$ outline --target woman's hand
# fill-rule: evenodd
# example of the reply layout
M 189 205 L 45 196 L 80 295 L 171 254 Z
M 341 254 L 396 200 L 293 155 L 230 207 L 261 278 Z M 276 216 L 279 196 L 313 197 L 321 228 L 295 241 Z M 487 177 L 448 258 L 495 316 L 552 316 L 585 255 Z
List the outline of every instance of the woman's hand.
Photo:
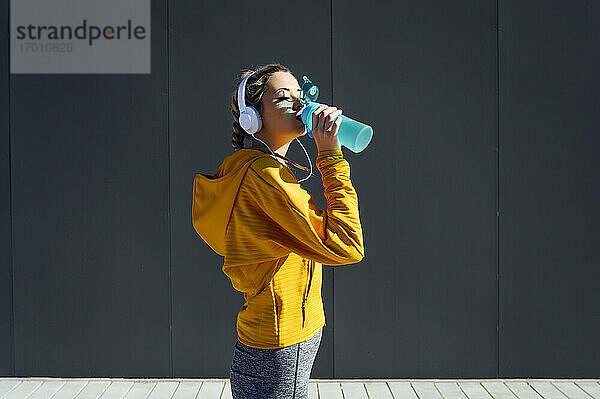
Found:
M 332 106 L 322 105 L 312 113 L 312 129 L 311 131 L 315 139 L 317 147 L 319 152 L 328 150 L 341 149 L 337 134 L 342 118 L 337 116 L 342 115 L 342 110 Z

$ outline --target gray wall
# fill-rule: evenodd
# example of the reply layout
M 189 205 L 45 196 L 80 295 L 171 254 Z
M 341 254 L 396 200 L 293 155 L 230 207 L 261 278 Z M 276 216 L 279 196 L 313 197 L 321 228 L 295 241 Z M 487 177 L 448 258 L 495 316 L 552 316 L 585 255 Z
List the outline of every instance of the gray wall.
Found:
M 290 67 L 298 79 L 306 73 L 321 89 L 320 101 L 338 106 L 348 115 L 373 125 L 374 140 L 360 155 L 344 149 L 359 197 L 367 253 L 364 261 L 349 267 L 324 267 L 322 292 L 327 322 L 312 378 L 597 377 L 600 372 L 600 308 L 598 255 L 600 185 L 598 98 L 600 60 L 595 41 L 600 29 L 599 7 L 592 3 L 493 1 L 380 3 L 308 1 L 309 21 L 297 9 L 279 2 L 239 3 L 237 10 L 220 1 L 152 2 L 152 75 L 9 75 L 7 25 L 2 30 L 0 120 L 2 127 L 0 175 L 2 213 L 0 367 L 2 376 L 227 377 L 236 335 L 236 315 L 244 300 L 221 270 L 222 260 L 192 229 L 190 209 L 194 173 L 214 173 L 224 157 L 232 153 L 229 103 L 235 76 L 244 68 L 277 61 Z M 323 209 L 326 205 L 317 169 L 304 184 Z M 293 143 L 288 155 L 301 163 L 306 162 L 301 148 Z M 317 148 L 307 136 L 302 139 L 314 163 Z M 0 8 L 3 23 L 8 24 L 8 0 Z
M 12 225 L 12 273 L 13 301 L 11 330 L 15 360 L 2 358 L 4 373 L 19 376 L 162 376 L 171 374 L 171 265 L 170 261 L 168 79 L 166 3 L 155 0 L 152 5 L 152 74 L 140 75 L 82 74 L 10 75 L 10 134 L 10 190 Z
M 500 201 L 499 236 L 499 309 L 500 331 L 498 342 L 500 350 L 499 363 L 501 373 L 508 376 L 528 375 L 591 378 L 600 374 L 600 259 L 598 251 L 600 240 L 600 144 L 599 93 L 600 87 L 598 39 L 600 32 L 600 3 L 586 1 L 537 3 L 501 2 L 499 111 L 500 133 L 499 197 Z

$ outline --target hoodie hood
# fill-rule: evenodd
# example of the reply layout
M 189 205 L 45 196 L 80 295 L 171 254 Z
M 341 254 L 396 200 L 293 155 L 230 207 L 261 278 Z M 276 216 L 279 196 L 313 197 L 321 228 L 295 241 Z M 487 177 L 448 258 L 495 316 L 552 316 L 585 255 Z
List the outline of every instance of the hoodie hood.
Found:
M 195 175 L 193 186 L 192 223 L 196 231 L 209 246 L 219 255 L 225 256 L 225 243 L 226 231 L 238 191 L 245 175 L 252 162 L 262 157 L 269 156 L 260 150 L 252 149 L 241 149 L 224 159 L 214 176 L 199 173 Z

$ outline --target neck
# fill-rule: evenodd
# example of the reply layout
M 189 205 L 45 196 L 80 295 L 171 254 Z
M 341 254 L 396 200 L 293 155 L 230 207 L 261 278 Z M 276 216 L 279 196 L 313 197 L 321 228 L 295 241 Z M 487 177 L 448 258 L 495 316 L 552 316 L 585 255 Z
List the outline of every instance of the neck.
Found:
M 290 141 L 285 140 L 285 138 L 278 140 L 269 135 L 264 135 L 257 133 L 255 136 L 266 143 L 272 151 L 280 155 L 285 157 L 290 144 Z M 252 141 L 252 146 L 257 147 L 264 148 L 264 144 L 257 140 L 253 136 Z
M 285 157 L 285 155 L 289 146 L 290 142 L 283 143 L 278 147 L 267 139 L 259 136 L 258 138 L 268 144 L 272 151 L 279 156 L 284 158 L 287 161 L 296 167 L 300 169 L 308 171 L 309 169 L 304 166 L 300 165 Z M 268 150 L 263 143 L 253 137 L 252 138 L 252 149 L 263 149 L 266 153 Z M 287 166 L 285 162 L 280 159 L 278 159 L 279 162 Z M 304 148 L 300 142 L 298 141 L 300 145 Z M 311 174 L 312 172 L 312 163 L 311 165 Z M 256 133 L 254 137 L 258 136 Z

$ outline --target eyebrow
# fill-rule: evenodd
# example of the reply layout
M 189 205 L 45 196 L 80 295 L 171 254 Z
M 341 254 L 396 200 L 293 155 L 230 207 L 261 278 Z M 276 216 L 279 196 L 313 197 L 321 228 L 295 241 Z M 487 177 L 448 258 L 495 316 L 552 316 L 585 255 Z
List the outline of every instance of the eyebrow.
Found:
M 274 89 L 274 93 L 276 93 L 281 90 L 285 90 L 289 91 L 290 89 L 287 87 L 281 87 L 283 88 L 279 88 L 275 90 Z M 301 90 L 301 88 L 296 88 L 299 90 Z

